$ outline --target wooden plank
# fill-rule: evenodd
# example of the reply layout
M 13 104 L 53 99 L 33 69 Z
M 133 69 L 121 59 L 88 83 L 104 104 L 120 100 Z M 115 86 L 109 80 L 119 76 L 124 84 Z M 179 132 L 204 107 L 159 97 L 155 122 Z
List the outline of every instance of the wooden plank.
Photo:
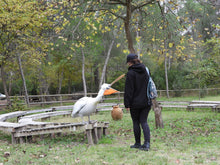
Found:
M 191 101 L 190 104 L 220 104 L 220 101 Z
M 53 117 L 51 116 L 66 115 L 71 114 L 71 111 L 54 111 L 56 112 L 51 112 L 36 114 L 23 117 L 19 120 L 19 123 L 22 123 L 29 122 L 33 120 L 37 120 L 42 118 Z
M 3 122 L 7 120 L 8 119 L 9 119 L 21 116 L 25 115 L 27 112 L 25 111 L 15 111 L 17 112 L 13 112 L 5 114 L 0 115 L 0 121 L 4 121 Z
M 30 114 L 44 112 L 52 112 L 54 110 L 51 108 L 47 108 L 49 109 L 40 109 L 28 111 L 26 111 L 26 114 Z
M 186 105 L 190 104 L 189 103 L 188 101 L 158 101 L 159 104 L 164 104 L 162 105 L 167 104 L 169 105 L 172 104 L 183 105 L 181 104 Z
M 14 132 L 14 137 L 30 136 L 46 134 L 60 133 L 65 132 L 71 132 L 79 130 L 85 130 L 85 125 L 79 124 L 81 125 L 72 124 L 67 125 L 55 126 L 39 128 L 27 130 L 25 130 Z
M 199 108 L 211 108 L 209 107 L 213 108 L 211 107 L 218 105 L 216 104 L 191 104 L 186 107 Z
M 187 108 L 187 105 L 160 105 L 160 107 L 174 108 Z

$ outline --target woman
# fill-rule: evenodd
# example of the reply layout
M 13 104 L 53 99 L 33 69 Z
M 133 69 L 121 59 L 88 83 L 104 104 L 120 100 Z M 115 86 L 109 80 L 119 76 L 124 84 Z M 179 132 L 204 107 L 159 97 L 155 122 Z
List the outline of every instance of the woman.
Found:
M 135 138 L 135 144 L 130 146 L 130 148 L 136 148 L 147 151 L 150 149 L 150 130 L 147 121 L 148 115 L 152 105 L 148 105 L 147 90 L 147 88 L 149 77 L 146 71 L 146 67 L 141 63 L 136 54 L 129 54 L 127 57 L 127 63 L 129 67 L 128 70 L 126 77 L 125 87 L 124 100 L 124 104 L 127 111 L 130 111 L 131 116 L 133 123 L 133 130 Z M 144 142 L 142 146 L 141 144 L 141 130 L 140 125 L 141 125 L 144 135 Z

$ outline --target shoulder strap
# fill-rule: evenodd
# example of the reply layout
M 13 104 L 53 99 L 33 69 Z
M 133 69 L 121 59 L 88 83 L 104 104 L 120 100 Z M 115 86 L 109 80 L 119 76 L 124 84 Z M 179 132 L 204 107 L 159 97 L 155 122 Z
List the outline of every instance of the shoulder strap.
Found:
M 150 78 L 149 70 L 146 66 L 146 70 Z

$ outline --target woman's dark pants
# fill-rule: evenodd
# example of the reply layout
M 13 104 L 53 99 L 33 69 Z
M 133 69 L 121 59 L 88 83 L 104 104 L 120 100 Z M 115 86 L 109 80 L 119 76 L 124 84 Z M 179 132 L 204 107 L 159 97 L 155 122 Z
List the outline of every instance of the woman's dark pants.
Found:
M 149 143 L 150 143 L 150 131 L 147 121 L 149 112 L 151 107 L 145 107 L 147 108 L 137 109 L 131 108 L 130 111 L 131 116 L 133 123 L 133 128 L 135 139 L 135 143 L 137 144 L 141 144 L 141 131 L 140 124 L 143 130 L 144 136 L 144 144 Z

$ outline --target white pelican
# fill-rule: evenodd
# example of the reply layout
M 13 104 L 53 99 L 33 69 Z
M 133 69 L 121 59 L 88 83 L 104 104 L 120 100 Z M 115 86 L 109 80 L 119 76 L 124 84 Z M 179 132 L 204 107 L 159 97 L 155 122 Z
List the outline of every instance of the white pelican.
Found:
M 114 88 L 110 88 L 111 84 L 106 84 L 104 83 L 101 87 L 101 88 L 98 93 L 98 94 L 95 98 L 89 97 L 84 97 L 80 99 L 74 104 L 73 109 L 71 116 L 74 117 L 79 117 L 88 116 L 88 119 L 90 123 L 90 115 L 97 110 L 96 109 L 96 108 L 99 101 L 101 101 L 103 95 L 110 95 L 110 94 L 118 92 L 119 91 L 112 89 Z

